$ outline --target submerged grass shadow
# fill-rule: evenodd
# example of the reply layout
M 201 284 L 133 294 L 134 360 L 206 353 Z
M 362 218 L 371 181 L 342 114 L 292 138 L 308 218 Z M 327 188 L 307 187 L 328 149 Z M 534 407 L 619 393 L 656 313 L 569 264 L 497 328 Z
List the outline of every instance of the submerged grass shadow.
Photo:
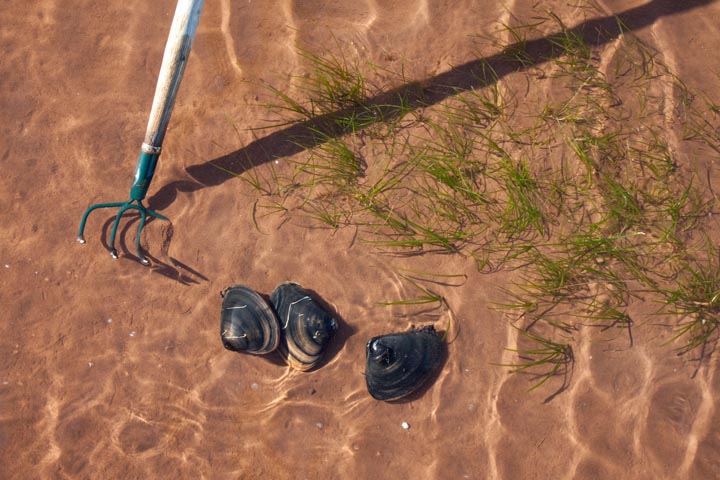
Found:
M 560 33 L 533 40 L 520 40 L 495 55 L 463 64 L 447 72 L 422 81 L 409 83 L 365 100 L 361 106 L 352 106 L 333 112 L 321 114 L 310 119 L 279 130 L 257 140 L 235 152 L 186 169 L 188 175 L 194 180 L 181 180 L 167 183 L 148 199 L 149 205 L 155 209 L 166 209 L 174 200 L 179 192 L 189 192 L 220 185 L 249 169 L 282 157 L 288 157 L 319 145 L 333 138 L 349 133 L 339 125 L 338 119 L 366 115 L 368 109 L 375 112 L 376 122 L 388 121 L 411 110 L 434 105 L 459 93 L 491 84 L 511 73 L 545 63 L 564 54 L 563 41 L 570 37 L 595 45 L 602 45 L 611 42 L 628 29 L 639 29 L 650 25 L 660 18 L 693 9 L 708 4 L 711 0 L 691 0 L 680 2 L 669 0 L 655 0 L 619 14 L 586 21 Z M 513 56 L 512 52 L 523 51 L 523 56 Z M 373 122 L 366 122 L 364 126 L 368 126 Z

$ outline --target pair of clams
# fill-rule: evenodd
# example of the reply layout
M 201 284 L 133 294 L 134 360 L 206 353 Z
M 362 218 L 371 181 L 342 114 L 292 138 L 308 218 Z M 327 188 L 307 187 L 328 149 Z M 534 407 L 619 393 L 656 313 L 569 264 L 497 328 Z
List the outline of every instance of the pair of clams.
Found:
M 292 282 L 286 282 L 279 285 L 272 293 L 268 302 L 260 294 L 248 287 L 240 285 L 229 287 L 222 292 L 221 333 L 222 342 L 227 349 L 239 352 L 259 355 L 266 354 L 277 350 L 288 365 L 296 370 L 305 371 L 310 370 L 318 364 L 330 340 L 338 328 L 337 321 L 299 284 Z
M 259 294 L 250 288 L 240 285 L 230 287 L 222 292 L 221 334 L 223 345 L 230 350 L 258 355 L 278 351 L 289 367 L 302 371 L 310 370 L 318 364 L 328 344 L 338 327 L 337 321 L 301 286 L 291 281 L 278 286 L 272 293 L 268 302 Z M 366 383 L 368 391 L 375 399 L 389 401 L 405 397 L 418 389 L 431 378 L 441 363 L 443 341 L 431 325 L 404 332 L 382 335 L 370 339 L 366 345 Z

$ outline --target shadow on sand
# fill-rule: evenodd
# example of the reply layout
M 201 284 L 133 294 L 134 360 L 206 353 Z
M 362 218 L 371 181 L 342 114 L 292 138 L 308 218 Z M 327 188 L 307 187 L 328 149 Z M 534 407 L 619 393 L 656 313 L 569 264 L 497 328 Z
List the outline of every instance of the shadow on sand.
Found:
M 292 125 L 261 138 L 234 152 L 201 164 L 190 166 L 185 170 L 191 179 L 174 181 L 163 186 L 148 200 L 151 207 L 158 210 L 164 209 L 173 203 L 179 192 L 193 192 L 201 189 L 220 185 L 234 178 L 228 171 L 240 174 L 255 166 L 295 154 L 347 133 L 333 125 L 338 125 L 334 120 L 362 114 L 369 107 L 380 114 L 376 118 L 387 121 L 410 110 L 431 106 L 447 98 L 472 89 L 487 86 L 512 73 L 545 63 L 561 56 L 565 51 L 558 46 L 567 35 L 576 36 L 589 45 L 600 46 L 611 42 L 629 30 L 636 30 L 650 25 L 660 18 L 691 10 L 711 2 L 713 0 L 652 0 L 646 4 L 615 15 L 589 20 L 563 32 L 537 39 L 513 44 L 496 54 L 460 65 L 446 72 L 420 82 L 412 82 L 382 93 L 367 100 L 363 106 L 341 110 Z M 507 52 L 523 51 L 523 61 L 513 60 Z

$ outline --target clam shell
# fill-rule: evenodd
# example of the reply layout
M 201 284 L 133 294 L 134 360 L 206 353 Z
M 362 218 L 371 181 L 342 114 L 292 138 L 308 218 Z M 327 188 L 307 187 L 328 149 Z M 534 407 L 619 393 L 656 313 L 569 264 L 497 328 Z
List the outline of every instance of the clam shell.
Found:
M 286 282 L 278 286 L 272 293 L 270 299 L 275 308 L 283 334 L 280 341 L 279 352 L 288 365 L 297 370 L 306 371 L 314 367 L 320 360 L 327 345 L 337 329 L 337 321 L 317 303 L 308 293 L 305 289 L 296 283 Z
M 279 343 L 280 329 L 277 317 L 269 304 L 256 291 L 241 285 L 226 288 L 221 294 L 223 296 L 221 316 L 221 336 L 223 344 L 227 349 L 240 352 L 254 354 L 266 354 L 276 349 Z
M 431 325 L 402 333 L 389 334 L 372 338 L 366 345 L 366 382 L 368 391 L 376 400 L 394 400 L 404 397 L 417 389 L 430 378 L 435 370 L 440 364 L 442 352 L 442 340 Z

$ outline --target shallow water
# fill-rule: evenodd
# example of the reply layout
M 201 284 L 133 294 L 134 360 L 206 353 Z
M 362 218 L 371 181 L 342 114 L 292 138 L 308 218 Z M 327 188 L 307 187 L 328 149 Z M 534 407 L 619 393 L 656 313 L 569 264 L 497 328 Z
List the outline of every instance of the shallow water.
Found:
M 3 61 L 0 65 L 0 154 L 5 168 L 0 176 L 0 299 L 4 312 L 0 327 L 0 464 L 5 478 L 719 478 L 720 414 L 714 399 L 720 392 L 716 357 L 693 376 L 697 364 L 662 345 L 672 330 L 648 321 L 636 329 L 632 348 L 623 332 L 601 342 L 585 329 L 569 390 L 543 403 L 560 385 L 559 379 L 529 394 L 530 380 L 493 365 L 514 361 L 508 348 L 518 341 L 502 312 L 490 307 L 514 273 L 481 274 L 469 259 L 434 255 L 400 257 L 383 254 L 358 241 L 352 227 L 335 231 L 306 227 L 304 220 L 273 215 L 252 219 L 257 192 L 240 179 L 215 177 L 201 185 L 198 172 L 212 171 L 208 163 L 237 151 L 274 131 L 247 129 L 268 124 L 266 83 L 296 95 L 292 78 L 308 71 L 300 51 L 343 53 L 351 61 L 378 65 L 378 72 L 403 70 L 407 80 L 427 81 L 496 52 L 497 43 L 510 40 L 501 25 L 521 25 L 550 9 L 569 26 L 603 17 L 571 2 L 462 1 L 207 1 L 170 126 L 149 202 L 173 219 L 172 261 L 160 254 L 165 233 L 158 221 L 148 226 L 145 241 L 155 259 L 153 268 L 141 268 L 130 254 L 136 222 L 124 228 L 121 260 L 111 261 L 100 238 L 109 230 L 110 214 L 93 214 L 86 230 L 87 246 L 74 243 L 81 212 L 89 203 L 124 199 L 129 185 L 174 7 L 173 2 L 109 2 L 47 0 L 33 4 L 11 0 L 0 14 Z M 266 294 L 287 279 L 298 282 L 324 299 L 340 318 L 340 330 L 322 366 L 308 374 L 288 370 L 278 357 L 250 357 L 223 350 L 219 335 L 220 290 L 240 282 Z M 423 391 L 400 403 L 375 402 L 367 393 L 363 374 L 365 342 L 375 335 L 408 329 L 413 324 L 447 325 L 447 315 L 418 307 L 382 306 L 418 294 L 400 273 L 410 270 L 455 275 L 460 286 L 439 286 L 458 322 L 441 372 Z M 634 33 L 660 51 L 664 60 L 686 84 L 716 100 L 720 80 L 718 1 L 597 1 L 602 15 L 625 14 Z M 680 156 L 699 170 L 711 193 L 718 192 L 717 156 Z M 285 147 L 272 139 L 261 145 L 280 155 Z M 614 44 L 603 46 L 603 60 L 612 65 Z M 673 112 L 673 92 L 666 92 L 664 108 Z M 520 81 L 510 74 L 500 83 Z

